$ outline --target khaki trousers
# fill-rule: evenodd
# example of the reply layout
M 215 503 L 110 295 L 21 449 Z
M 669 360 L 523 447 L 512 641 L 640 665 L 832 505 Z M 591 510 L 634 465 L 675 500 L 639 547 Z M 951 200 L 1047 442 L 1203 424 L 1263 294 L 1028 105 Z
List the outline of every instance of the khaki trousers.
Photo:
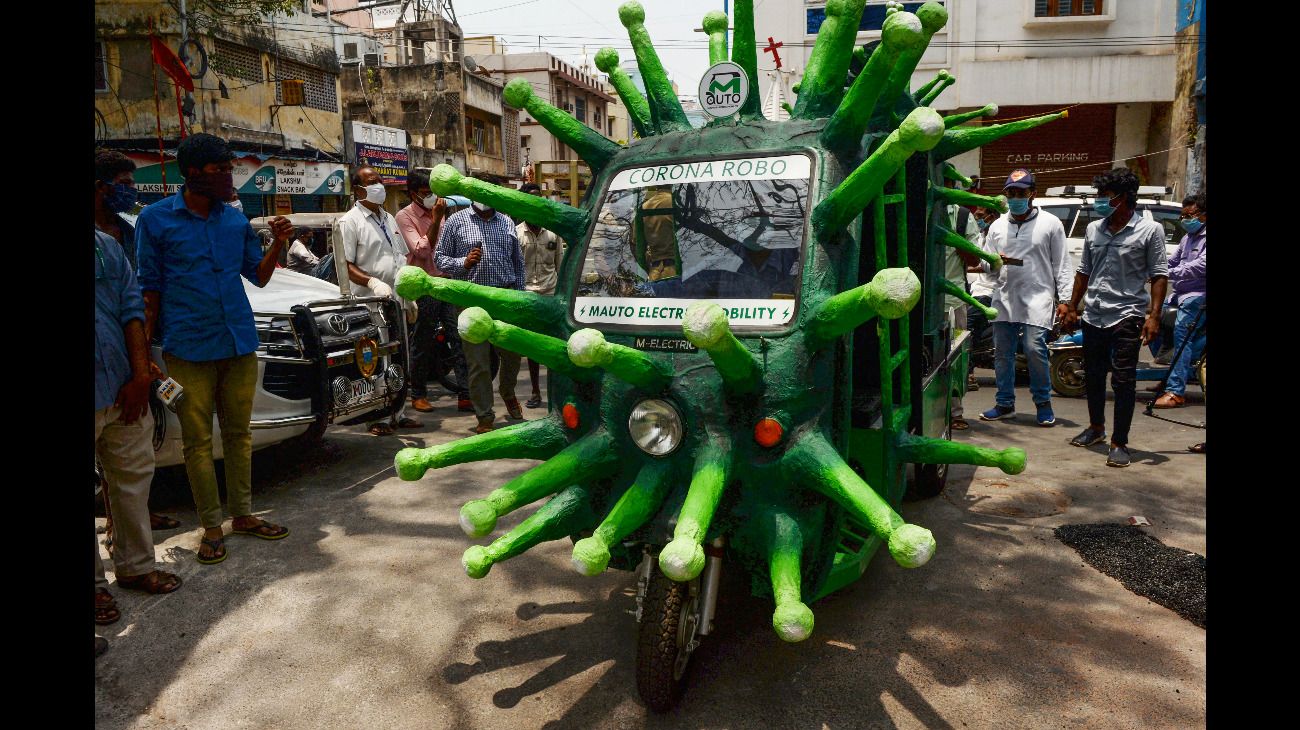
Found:
M 118 577 L 143 575 L 155 569 L 155 554 L 149 516 L 148 501 L 155 466 L 152 439 L 154 419 L 148 411 L 132 425 L 122 422 L 120 407 L 111 406 L 95 412 L 95 450 L 107 480 L 107 499 L 113 519 L 113 552 L 114 572 Z M 95 542 L 95 573 L 97 586 L 107 586 L 97 538 Z
M 258 377 L 258 361 L 255 353 L 219 360 L 195 362 L 164 353 L 168 374 L 184 388 L 184 395 L 177 409 L 181 428 L 186 471 L 201 523 L 204 528 L 218 527 L 224 522 L 212 453 L 213 414 L 214 410 L 220 427 L 225 467 L 225 479 L 229 511 L 234 518 L 252 515 L 251 484 L 251 423 L 252 404 Z
M 467 365 L 470 398 L 479 419 L 495 418 L 490 355 L 492 346 L 489 342 L 474 344 L 462 339 L 462 351 Z M 516 400 L 516 385 L 521 362 L 521 356 L 497 347 L 499 363 L 499 392 L 503 400 Z M 463 309 L 457 309 L 457 318 Z

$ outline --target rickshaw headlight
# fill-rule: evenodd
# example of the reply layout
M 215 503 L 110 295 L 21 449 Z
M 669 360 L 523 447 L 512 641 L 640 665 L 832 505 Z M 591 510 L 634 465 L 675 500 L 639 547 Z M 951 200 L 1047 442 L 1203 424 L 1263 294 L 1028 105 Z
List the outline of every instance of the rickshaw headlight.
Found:
M 666 456 L 676 450 L 683 440 L 684 427 L 681 415 L 671 403 L 660 399 L 646 399 L 636 404 L 629 417 L 628 426 L 631 437 L 638 447 L 648 454 L 655 456 Z

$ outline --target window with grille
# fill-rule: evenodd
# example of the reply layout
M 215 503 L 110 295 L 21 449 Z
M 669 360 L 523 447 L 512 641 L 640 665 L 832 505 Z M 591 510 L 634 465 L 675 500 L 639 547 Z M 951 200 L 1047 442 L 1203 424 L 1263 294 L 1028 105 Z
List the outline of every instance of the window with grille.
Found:
M 1103 0 L 1035 0 L 1035 17 L 1060 17 L 1098 15 L 1103 13 Z
M 95 48 L 95 68 L 94 89 L 98 92 L 109 91 L 107 76 L 106 61 L 106 49 L 103 41 L 96 41 Z
M 586 106 L 585 99 L 581 97 L 577 97 L 575 100 L 575 106 L 574 115 L 577 120 L 584 123 L 586 122 Z
M 219 75 L 254 82 L 262 82 L 264 78 L 260 51 L 217 38 L 211 56 L 211 66 Z
M 339 111 L 336 89 L 336 75 L 292 61 L 281 59 L 276 64 L 276 103 L 282 103 L 281 79 L 304 79 L 304 106 L 332 112 Z

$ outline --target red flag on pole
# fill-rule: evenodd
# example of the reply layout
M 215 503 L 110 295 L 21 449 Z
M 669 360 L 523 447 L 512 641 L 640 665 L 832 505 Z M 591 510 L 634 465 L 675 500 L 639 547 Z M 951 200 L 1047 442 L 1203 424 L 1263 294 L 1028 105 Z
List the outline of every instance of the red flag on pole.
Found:
M 182 87 L 191 93 L 194 89 L 193 81 L 187 68 L 177 55 L 156 36 L 151 35 L 152 56 L 155 63 L 175 82 L 178 87 Z

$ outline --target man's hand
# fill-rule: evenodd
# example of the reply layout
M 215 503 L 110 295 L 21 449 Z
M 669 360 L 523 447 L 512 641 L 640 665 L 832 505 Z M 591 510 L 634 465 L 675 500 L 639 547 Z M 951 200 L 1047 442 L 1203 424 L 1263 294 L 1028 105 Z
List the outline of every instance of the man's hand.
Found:
M 123 421 L 127 424 L 132 424 L 139 420 L 148 409 L 151 380 L 148 374 L 141 374 L 134 377 L 121 387 L 114 405 L 121 409 Z
M 1077 327 L 1078 315 L 1074 308 L 1067 302 L 1060 302 L 1057 306 L 1057 316 L 1058 322 L 1062 330 L 1066 332 L 1071 332 Z
M 393 290 L 388 284 L 374 277 L 370 277 L 365 285 L 371 289 L 375 296 L 386 297 L 393 297 Z
M 410 300 L 402 299 L 402 304 L 408 324 L 413 324 L 417 321 L 419 312 L 417 303 Z
M 435 220 L 445 219 L 447 207 L 445 198 L 439 196 L 431 211 L 432 215 Z
M 166 376 L 158 365 L 150 359 L 149 366 L 149 376 L 151 380 L 164 380 Z
M 283 216 L 276 216 L 269 221 L 270 228 L 273 234 L 274 239 L 286 241 L 293 235 L 294 229 L 293 225 L 288 219 Z
M 1161 324 L 1158 316 L 1152 314 L 1147 316 L 1141 331 L 1141 344 L 1146 345 L 1159 335 L 1161 328 Z
M 465 262 L 466 268 L 471 268 L 477 265 L 482 257 L 482 252 L 481 248 L 475 248 L 470 250 L 466 257 Z

